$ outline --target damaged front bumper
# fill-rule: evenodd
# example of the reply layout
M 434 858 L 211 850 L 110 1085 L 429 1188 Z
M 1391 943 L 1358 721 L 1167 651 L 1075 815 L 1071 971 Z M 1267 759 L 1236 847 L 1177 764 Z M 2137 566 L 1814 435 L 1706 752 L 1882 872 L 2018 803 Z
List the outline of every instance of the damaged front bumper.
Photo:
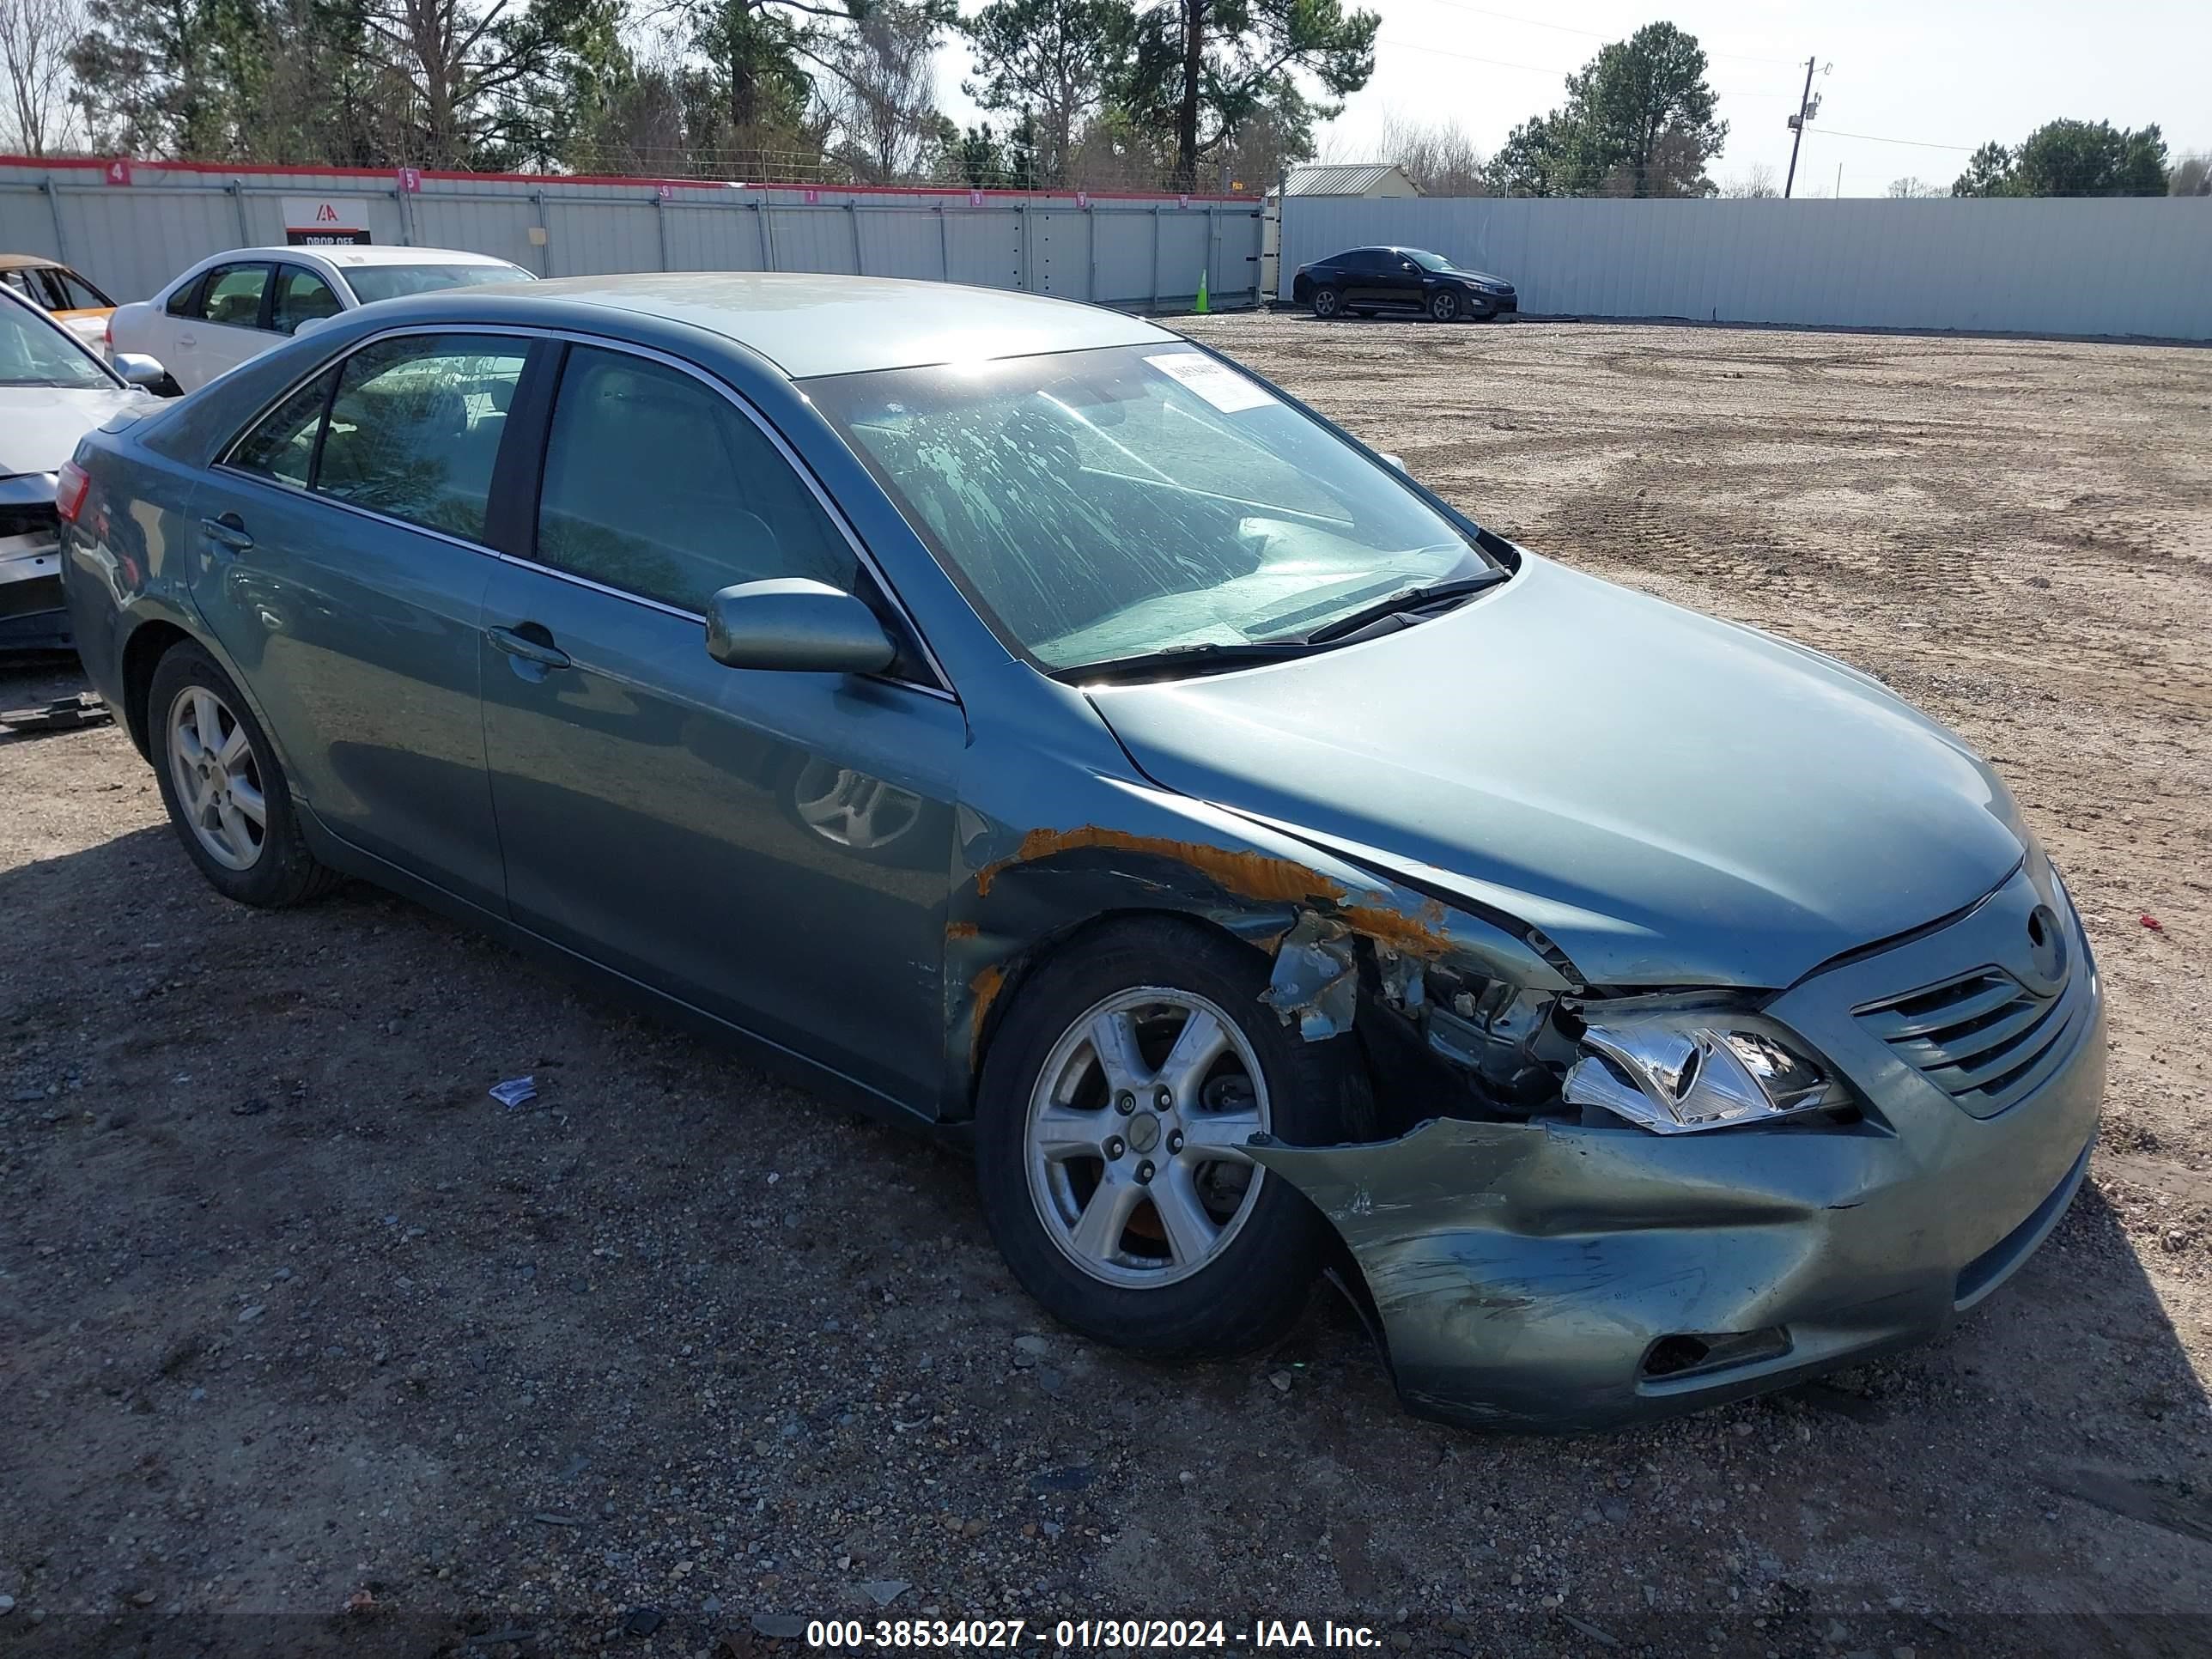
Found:
M 2064 1033 L 2034 1068 L 2032 1087 L 1992 1113 L 1971 1109 L 1886 1040 L 1867 1012 L 1917 988 L 1944 986 L 2010 961 L 2036 894 L 2019 876 L 1968 916 L 1929 935 L 1811 976 L 1765 1010 L 1819 1049 L 1866 1103 L 1863 1119 L 1661 1136 L 1625 1125 L 1432 1120 L 1394 1141 L 1327 1148 L 1255 1142 L 1250 1155 L 1310 1196 L 1334 1223 L 1364 1274 L 1400 1393 L 1413 1410 L 1461 1422 L 1544 1430 L 1598 1428 L 1684 1411 L 1782 1386 L 1931 1336 L 2008 1278 L 2057 1224 L 2083 1177 L 2102 1097 L 2106 1045 L 2096 970 L 2077 928 L 2072 974 L 2049 997 Z
M 38 473 L 0 477 L 0 652 L 66 649 L 72 641 L 61 586 L 53 474 Z

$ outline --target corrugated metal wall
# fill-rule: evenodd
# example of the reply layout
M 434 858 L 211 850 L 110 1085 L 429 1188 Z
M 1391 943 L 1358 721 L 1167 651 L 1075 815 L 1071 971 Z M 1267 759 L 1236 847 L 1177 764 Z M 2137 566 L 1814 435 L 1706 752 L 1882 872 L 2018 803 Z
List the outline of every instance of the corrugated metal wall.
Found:
M 546 276 L 645 270 L 782 270 L 913 277 L 1035 291 L 1132 309 L 1188 309 L 1204 271 L 1212 304 L 1227 307 L 1259 302 L 1260 203 L 1199 198 L 1084 198 L 987 191 L 877 191 L 518 178 L 423 177 L 419 192 L 402 191 L 392 174 L 207 171 L 136 164 L 126 185 L 106 182 L 100 167 L 0 161 L 0 252 L 44 253 L 75 266 L 121 301 L 147 297 L 195 259 L 234 247 L 284 243 L 284 198 L 330 198 L 362 210 L 374 243 L 459 248 L 503 257 Z
M 1496 198 L 1383 200 L 1294 198 L 1286 204 L 1279 292 L 1287 300 L 1297 266 L 1359 245 L 1421 246 L 1514 282 L 1524 312 L 1548 315 L 1686 318 L 1701 321 L 2212 339 L 2212 198 L 1755 200 L 1664 201 Z

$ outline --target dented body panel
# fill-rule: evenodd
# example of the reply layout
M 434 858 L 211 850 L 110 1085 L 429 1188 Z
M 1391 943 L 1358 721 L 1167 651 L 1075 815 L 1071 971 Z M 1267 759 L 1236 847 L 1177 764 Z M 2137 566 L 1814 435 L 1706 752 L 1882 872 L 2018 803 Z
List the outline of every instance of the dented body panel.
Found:
M 1254 1157 L 1311 1196 L 1343 1236 L 1372 1297 L 1397 1385 L 1412 1408 L 1455 1420 L 1545 1430 L 1601 1426 L 1686 1410 L 1785 1384 L 1933 1334 L 2010 1276 L 2057 1223 L 2083 1176 L 2103 1091 L 2106 1046 L 2101 1003 L 2091 969 L 2067 1054 L 2039 1090 L 1995 1118 L 1978 1119 L 1894 1054 L 1853 1012 L 1907 986 L 1928 985 L 2020 957 L 2023 917 L 2039 897 L 2024 872 L 1951 927 L 1808 978 L 1769 1007 L 1826 1057 L 1869 1103 L 1865 1118 L 1850 1125 L 1660 1138 L 1627 1126 L 1433 1121 L 1385 1144 L 1320 1148 L 1260 1146 Z M 1734 1336 L 1701 1364 L 1653 1374 L 1653 1355 L 1670 1337 Z

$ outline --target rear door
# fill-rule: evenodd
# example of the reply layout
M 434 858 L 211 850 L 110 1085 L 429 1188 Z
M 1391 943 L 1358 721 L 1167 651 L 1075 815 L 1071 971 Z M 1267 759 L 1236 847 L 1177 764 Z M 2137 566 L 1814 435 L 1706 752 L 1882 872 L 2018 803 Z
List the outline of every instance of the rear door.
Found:
M 1347 294 L 1348 301 L 1365 307 L 1394 303 L 1395 299 L 1385 267 L 1389 256 L 1382 250 L 1369 248 L 1359 250 L 1347 260 L 1352 272 Z
M 497 560 L 485 544 L 489 500 L 514 394 L 531 346 L 525 337 L 428 331 L 370 342 L 285 397 L 228 453 L 195 503 L 201 546 L 193 595 L 265 714 L 295 787 L 328 830 L 390 865 L 497 913 L 503 908 L 503 881 L 483 754 L 478 678 L 483 596 Z
M 702 612 L 711 593 L 731 584 L 777 576 L 810 577 L 882 599 L 850 539 L 780 441 L 726 389 L 670 362 L 577 343 L 545 390 L 551 404 L 535 523 L 522 524 L 486 599 L 483 727 L 514 920 L 562 945 L 894 1097 L 933 1093 L 943 1051 L 941 965 L 954 786 L 967 735 L 962 709 L 922 665 L 880 678 L 729 669 L 707 655 Z

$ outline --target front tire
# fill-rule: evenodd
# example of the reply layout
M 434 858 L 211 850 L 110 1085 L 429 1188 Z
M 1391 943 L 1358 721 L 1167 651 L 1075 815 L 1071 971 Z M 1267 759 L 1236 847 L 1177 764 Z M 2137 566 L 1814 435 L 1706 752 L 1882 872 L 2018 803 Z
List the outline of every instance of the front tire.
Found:
M 979 1092 L 976 1151 L 979 1188 L 992 1235 L 1023 1285 L 1062 1323 L 1114 1346 L 1164 1355 L 1232 1354 L 1265 1345 L 1286 1331 L 1304 1307 L 1329 1237 L 1327 1221 L 1292 1188 L 1250 1163 L 1238 1150 L 1255 1132 L 1309 1146 L 1343 1139 L 1358 1098 L 1349 1039 L 1309 1044 L 1257 1000 L 1268 980 L 1265 958 L 1212 930 L 1174 918 L 1144 918 L 1114 923 L 1047 962 L 1023 990 L 987 1057 Z
M 1322 285 L 1314 289 L 1311 302 L 1313 314 L 1317 319 L 1328 320 L 1337 318 L 1342 312 L 1342 295 L 1340 289 L 1331 285 Z
M 235 684 L 204 649 L 189 642 L 175 645 L 160 659 L 152 676 L 146 711 L 160 792 L 179 841 L 210 884 L 229 899 L 261 908 L 285 908 L 318 896 L 337 883 L 337 876 L 314 860 L 301 836 L 284 775 L 268 739 Z
M 1449 323 L 1459 319 L 1462 310 L 1459 295 L 1449 290 L 1438 290 L 1431 296 L 1427 307 L 1428 314 L 1432 320 L 1441 323 Z

